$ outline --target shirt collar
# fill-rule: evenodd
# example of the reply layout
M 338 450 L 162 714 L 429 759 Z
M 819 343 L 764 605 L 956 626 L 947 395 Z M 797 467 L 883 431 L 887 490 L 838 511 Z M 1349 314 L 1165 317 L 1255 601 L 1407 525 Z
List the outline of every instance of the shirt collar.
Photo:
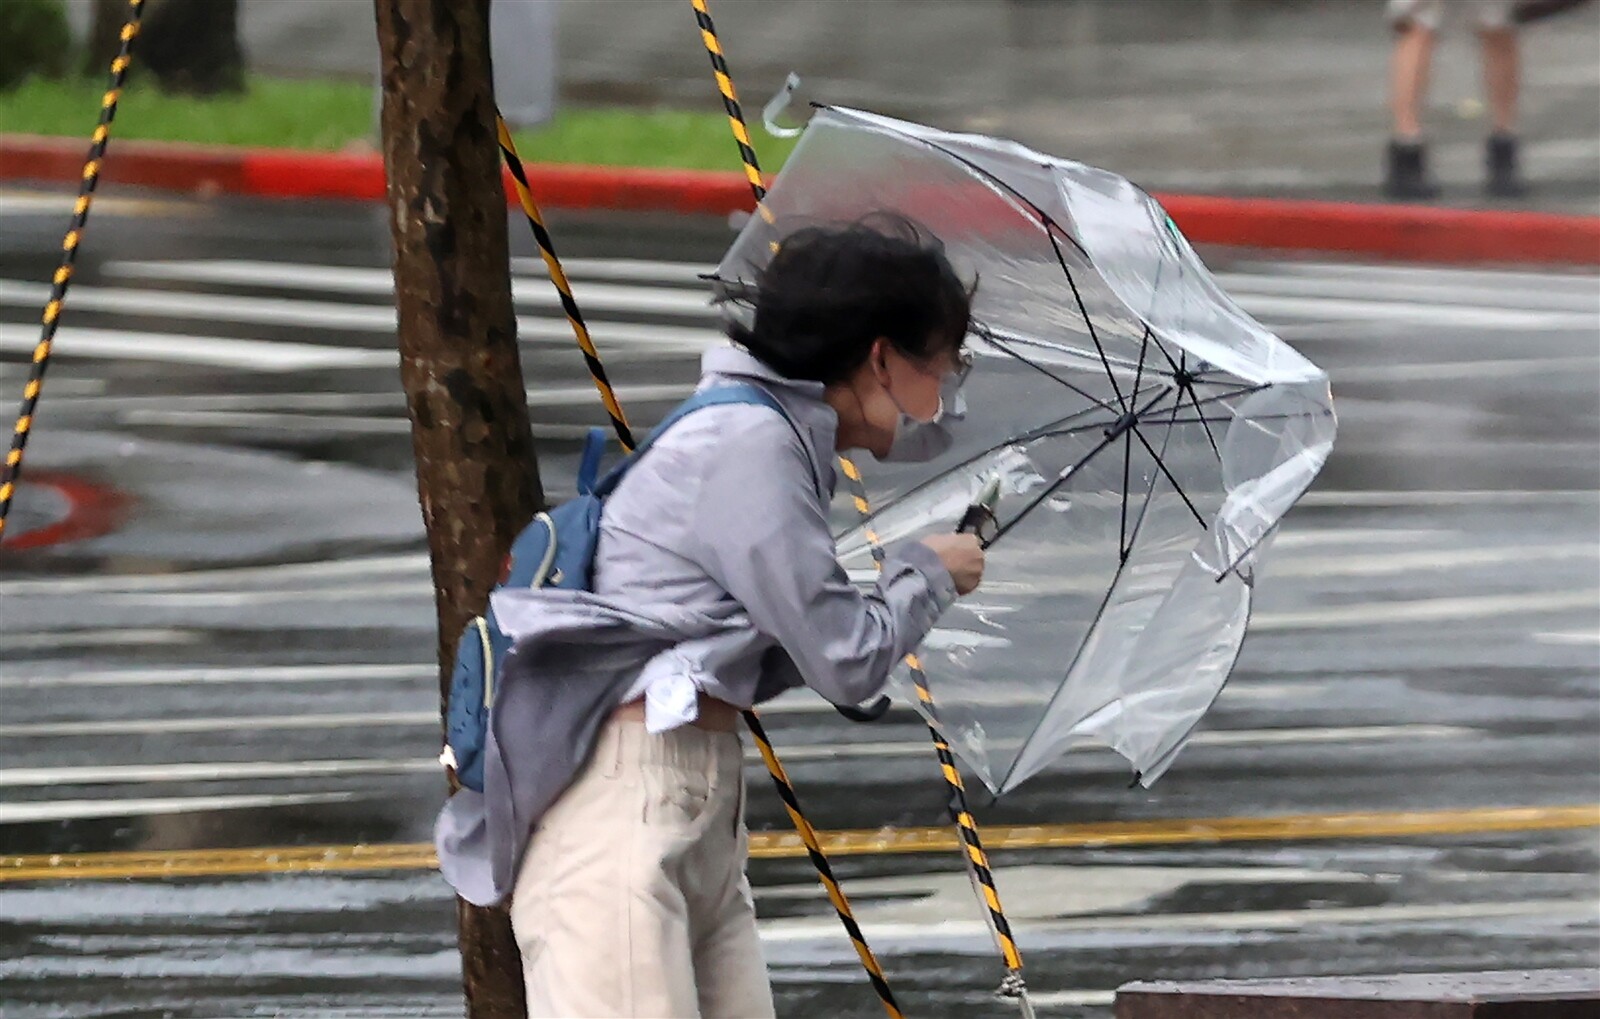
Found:
M 838 427 L 838 415 L 824 398 L 825 386 L 819 382 L 786 378 L 745 350 L 732 345 L 722 345 L 707 350 L 702 357 L 702 385 L 720 378 L 738 378 L 757 382 L 777 397 L 791 417 L 806 433 L 812 444 L 815 458 L 824 475 L 823 480 L 831 492 L 836 480 L 832 466 Z

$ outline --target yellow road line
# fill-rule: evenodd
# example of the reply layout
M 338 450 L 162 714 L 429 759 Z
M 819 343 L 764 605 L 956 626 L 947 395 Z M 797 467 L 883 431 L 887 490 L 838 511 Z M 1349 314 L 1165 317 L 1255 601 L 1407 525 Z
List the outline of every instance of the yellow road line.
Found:
M 1600 826 L 1600 803 L 1568 806 L 1489 808 L 1420 812 L 1307 814 L 1254 818 L 1227 818 L 991 827 L 983 829 L 987 849 L 1000 850 L 1218 843 L 1231 841 L 1395 837 L 1568 829 Z M 0 882 L 148 878 L 433 869 L 438 864 L 431 845 L 425 843 L 0 856 Z M 950 828 L 919 827 L 876 830 L 841 830 L 817 832 L 828 855 L 881 855 L 957 851 L 961 843 Z M 806 849 L 792 832 L 752 832 L 751 857 L 758 859 L 803 858 Z

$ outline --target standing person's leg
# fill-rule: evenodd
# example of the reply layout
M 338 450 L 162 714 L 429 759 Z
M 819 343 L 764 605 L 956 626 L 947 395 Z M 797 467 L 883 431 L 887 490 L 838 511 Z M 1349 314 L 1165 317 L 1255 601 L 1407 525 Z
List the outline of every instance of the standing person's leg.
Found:
M 718 797 L 722 806 L 714 820 L 700 869 L 704 924 L 697 924 L 694 952 L 700 1011 L 703 1019 L 771 1019 L 775 1013 L 767 967 L 762 951 L 747 873 L 748 837 L 744 816 L 745 791 L 742 774 L 742 749 L 736 737 L 730 736 L 720 753 L 719 782 L 738 794 L 732 797 Z
M 520 870 L 510 911 L 523 960 L 529 1016 L 569 1019 L 699 1019 L 690 930 L 690 909 L 676 863 L 695 842 L 709 812 L 710 784 L 694 739 L 698 729 L 651 736 L 640 721 L 614 719 L 606 723 L 592 757 L 579 777 L 542 819 Z
M 1441 11 L 1439 0 L 1389 0 L 1388 17 L 1395 35 L 1390 68 L 1390 108 L 1392 120 L 1392 135 L 1388 146 L 1385 191 L 1394 198 L 1429 198 L 1437 195 L 1438 189 L 1427 176 L 1421 120 L 1431 68 L 1431 62 Z
M 1519 196 L 1527 190 L 1518 173 L 1517 121 L 1520 84 L 1520 51 L 1518 30 L 1511 21 L 1511 3 L 1502 1 L 1479 4 L 1479 33 L 1485 86 L 1491 117 L 1491 133 L 1486 144 L 1487 186 L 1491 194 L 1502 196 Z

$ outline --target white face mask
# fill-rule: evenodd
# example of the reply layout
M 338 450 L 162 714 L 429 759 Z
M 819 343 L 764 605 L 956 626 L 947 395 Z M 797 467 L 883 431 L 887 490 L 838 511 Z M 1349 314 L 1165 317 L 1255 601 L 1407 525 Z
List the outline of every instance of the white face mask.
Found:
M 887 462 L 924 462 L 935 458 L 952 447 L 955 437 L 949 429 L 964 420 L 966 413 L 966 402 L 962 389 L 965 379 L 965 372 L 949 372 L 942 376 L 938 406 L 932 417 L 927 420 L 919 420 L 901 409 L 890 449 L 880 460 Z

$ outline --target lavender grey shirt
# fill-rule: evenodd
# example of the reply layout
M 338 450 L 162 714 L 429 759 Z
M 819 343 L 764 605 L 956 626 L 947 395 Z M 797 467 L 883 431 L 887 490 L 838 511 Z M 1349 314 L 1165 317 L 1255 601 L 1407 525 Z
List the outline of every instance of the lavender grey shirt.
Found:
M 880 694 L 894 666 L 919 643 L 956 596 L 952 580 L 936 553 L 917 542 L 891 548 L 877 584 L 866 592 L 853 585 L 837 561 L 827 515 L 835 478 L 832 462 L 838 421 L 819 384 L 786 380 L 746 353 L 730 347 L 711 350 L 704 357 L 702 386 L 737 380 L 760 384 L 780 402 L 785 415 L 751 404 L 704 408 L 675 425 L 628 474 L 604 506 L 593 593 L 548 590 L 500 591 L 492 599 L 497 621 L 517 641 L 500 678 L 490 719 L 483 794 L 460 791 L 445 805 L 434 833 L 443 872 L 463 897 L 477 904 L 497 903 L 509 892 L 533 825 L 584 765 L 602 721 L 625 699 L 644 692 L 654 729 L 692 716 L 694 694 L 701 692 L 740 707 L 752 707 L 794 686 L 807 685 L 837 704 L 859 704 Z

